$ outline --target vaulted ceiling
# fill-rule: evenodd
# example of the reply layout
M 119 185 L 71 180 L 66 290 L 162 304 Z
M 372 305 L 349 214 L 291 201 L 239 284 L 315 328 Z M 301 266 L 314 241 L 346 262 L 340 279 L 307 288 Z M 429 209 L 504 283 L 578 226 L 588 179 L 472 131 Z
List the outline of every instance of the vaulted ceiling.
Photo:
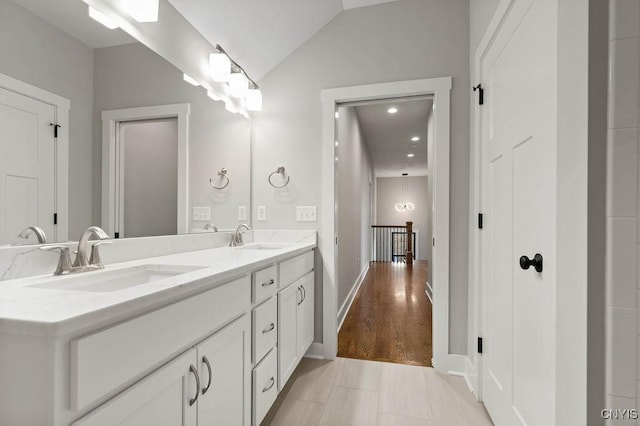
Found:
M 213 45 L 220 44 L 234 60 L 241 64 L 253 79 L 258 80 L 274 68 L 331 20 L 345 10 L 391 2 L 395 0 L 194 0 L 167 0 Z M 95 48 L 111 46 L 135 42 L 132 38 L 120 30 L 109 30 L 87 17 L 87 8 L 85 3 L 80 0 L 14 0 L 14 1 L 90 47 Z

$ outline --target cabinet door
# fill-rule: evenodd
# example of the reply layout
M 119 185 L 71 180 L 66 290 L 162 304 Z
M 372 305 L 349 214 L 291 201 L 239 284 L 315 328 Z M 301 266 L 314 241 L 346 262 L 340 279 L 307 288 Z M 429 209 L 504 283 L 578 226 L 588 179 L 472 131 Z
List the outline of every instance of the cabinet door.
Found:
M 197 353 L 195 349 L 191 349 L 166 365 L 105 403 L 84 417 L 72 424 L 72 426 L 138 426 L 143 425 L 166 426 L 196 426 L 197 420 L 197 403 L 195 399 L 198 392 L 195 375 L 191 370 L 197 363 Z
M 297 341 L 297 323 L 298 305 L 301 298 L 301 291 L 298 283 L 295 283 L 278 293 L 278 366 L 279 378 L 278 382 L 279 390 L 283 388 L 296 367 L 298 362 Z
M 302 300 L 298 307 L 297 349 L 298 357 L 302 358 L 314 340 L 314 278 L 313 271 L 301 279 L 299 282 L 301 289 Z
M 244 316 L 224 328 L 197 346 L 199 371 L 201 386 L 201 391 L 198 403 L 198 426 L 218 425 L 233 426 L 249 426 L 251 419 L 250 411 L 251 373 L 251 323 L 248 314 Z

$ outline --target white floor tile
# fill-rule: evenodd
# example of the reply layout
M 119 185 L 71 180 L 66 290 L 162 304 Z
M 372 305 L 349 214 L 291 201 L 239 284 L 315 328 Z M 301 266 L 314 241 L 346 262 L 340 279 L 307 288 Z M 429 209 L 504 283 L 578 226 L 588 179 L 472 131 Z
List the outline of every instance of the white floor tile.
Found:
M 363 390 L 377 391 L 379 390 L 381 370 L 382 363 L 370 361 L 366 361 L 343 358 L 333 386 L 338 386 Z
M 334 361 L 324 361 L 304 358 L 300 365 L 289 381 L 292 381 L 289 395 L 296 399 L 323 403 L 326 402 L 340 365 L 343 359 L 337 359 Z
M 290 398 L 286 398 L 279 408 L 272 420 L 265 419 L 261 426 L 315 426 L 319 424 L 322 414 L 324 404 L 314 402 L 297 400 Z
M 378 392 L 368 391 L 338 387 L 333 387 L 326 404 L 320 424 L 324 426 L 370 426 L 377 424 L 378 398 Z
M 432 415 L 428 400 L 428 393 L 424 376 L 424 367 L 416 367 L 397 364 L 383 363 L 380 386 L 380 411 L 386 413 L 426 419 L 431 419 Z
M 379 414 L 378 422 L 377 426 L 437 426 L 432 420 L 421 419 L 395 415 L 384 413 Z

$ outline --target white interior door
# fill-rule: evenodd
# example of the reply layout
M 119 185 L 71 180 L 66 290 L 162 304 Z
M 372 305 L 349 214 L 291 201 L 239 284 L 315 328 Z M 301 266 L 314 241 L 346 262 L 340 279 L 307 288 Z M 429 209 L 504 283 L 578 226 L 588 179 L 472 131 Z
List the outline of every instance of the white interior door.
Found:
M 483 400 L 496 425 L 550 426 L 555 424 L 555 335 L 555 281 L 556 205 L 557 87 L 557 0 L 514 0 L 481 63 L 482 82 L 485 87 L 485 104 L 482 108 L 482 208 L 486 211 L 485 230 L 482 234 L 483 317 Z M 533 265 L 525 270 L 520 265 L 521 255 L 533 259 L 536 253 L 543 257 L 542 271 L 538 272 Z
M 55 123 L 55 107 L 51 105 L 0 87 L 0 244 L 25 243 L 26 241 L 16 236 L 27 226 L 37 225 L 43 229 L 51 242 L 56 240 L 54 221 L 55 205 L 55 142 L 53 130 L 49 123 Z

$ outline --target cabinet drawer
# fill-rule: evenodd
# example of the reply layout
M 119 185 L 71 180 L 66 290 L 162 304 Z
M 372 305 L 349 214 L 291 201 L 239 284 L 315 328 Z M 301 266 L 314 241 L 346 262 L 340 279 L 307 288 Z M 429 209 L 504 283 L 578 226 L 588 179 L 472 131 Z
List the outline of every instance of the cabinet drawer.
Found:
M 280 280 L 280 288 L 286 287 L 296 281 L 314 268 L 314 259 L 313 250 L 291 259 L 284 261 L 280 263 L 280 272 L 279 276 Z
M 276 345 L 278 332 L 277 329 L 277 298 L 274 297 L 253 310 L 253 362 L 255 363 L 261 360 L 268 351 Z
M 88 404 L 152 370 L 165 360 L 194 343 L 199 339 L 211 333 L 250 308 L 251 279 L 247 276 L 220 286 L 200 294 L 87 336 L 75 339 L 70 342 L 70 405 L 72 410 L 80 410 Z
M 275 294 L 278 286 L 278 281 L 277 266 L 276 265 L 257 271 L 252 274 L 253 284 L 253 300 L 254 304 L 258 304 L 267 299 Z
M 253 375 L 253 400 L 254 406 L 253 408 L 254 422 L 258 426 L 275 401 L 277 397 L 277 355 L 275 349 L 270 352 L 260 364 L 254 368 Z

